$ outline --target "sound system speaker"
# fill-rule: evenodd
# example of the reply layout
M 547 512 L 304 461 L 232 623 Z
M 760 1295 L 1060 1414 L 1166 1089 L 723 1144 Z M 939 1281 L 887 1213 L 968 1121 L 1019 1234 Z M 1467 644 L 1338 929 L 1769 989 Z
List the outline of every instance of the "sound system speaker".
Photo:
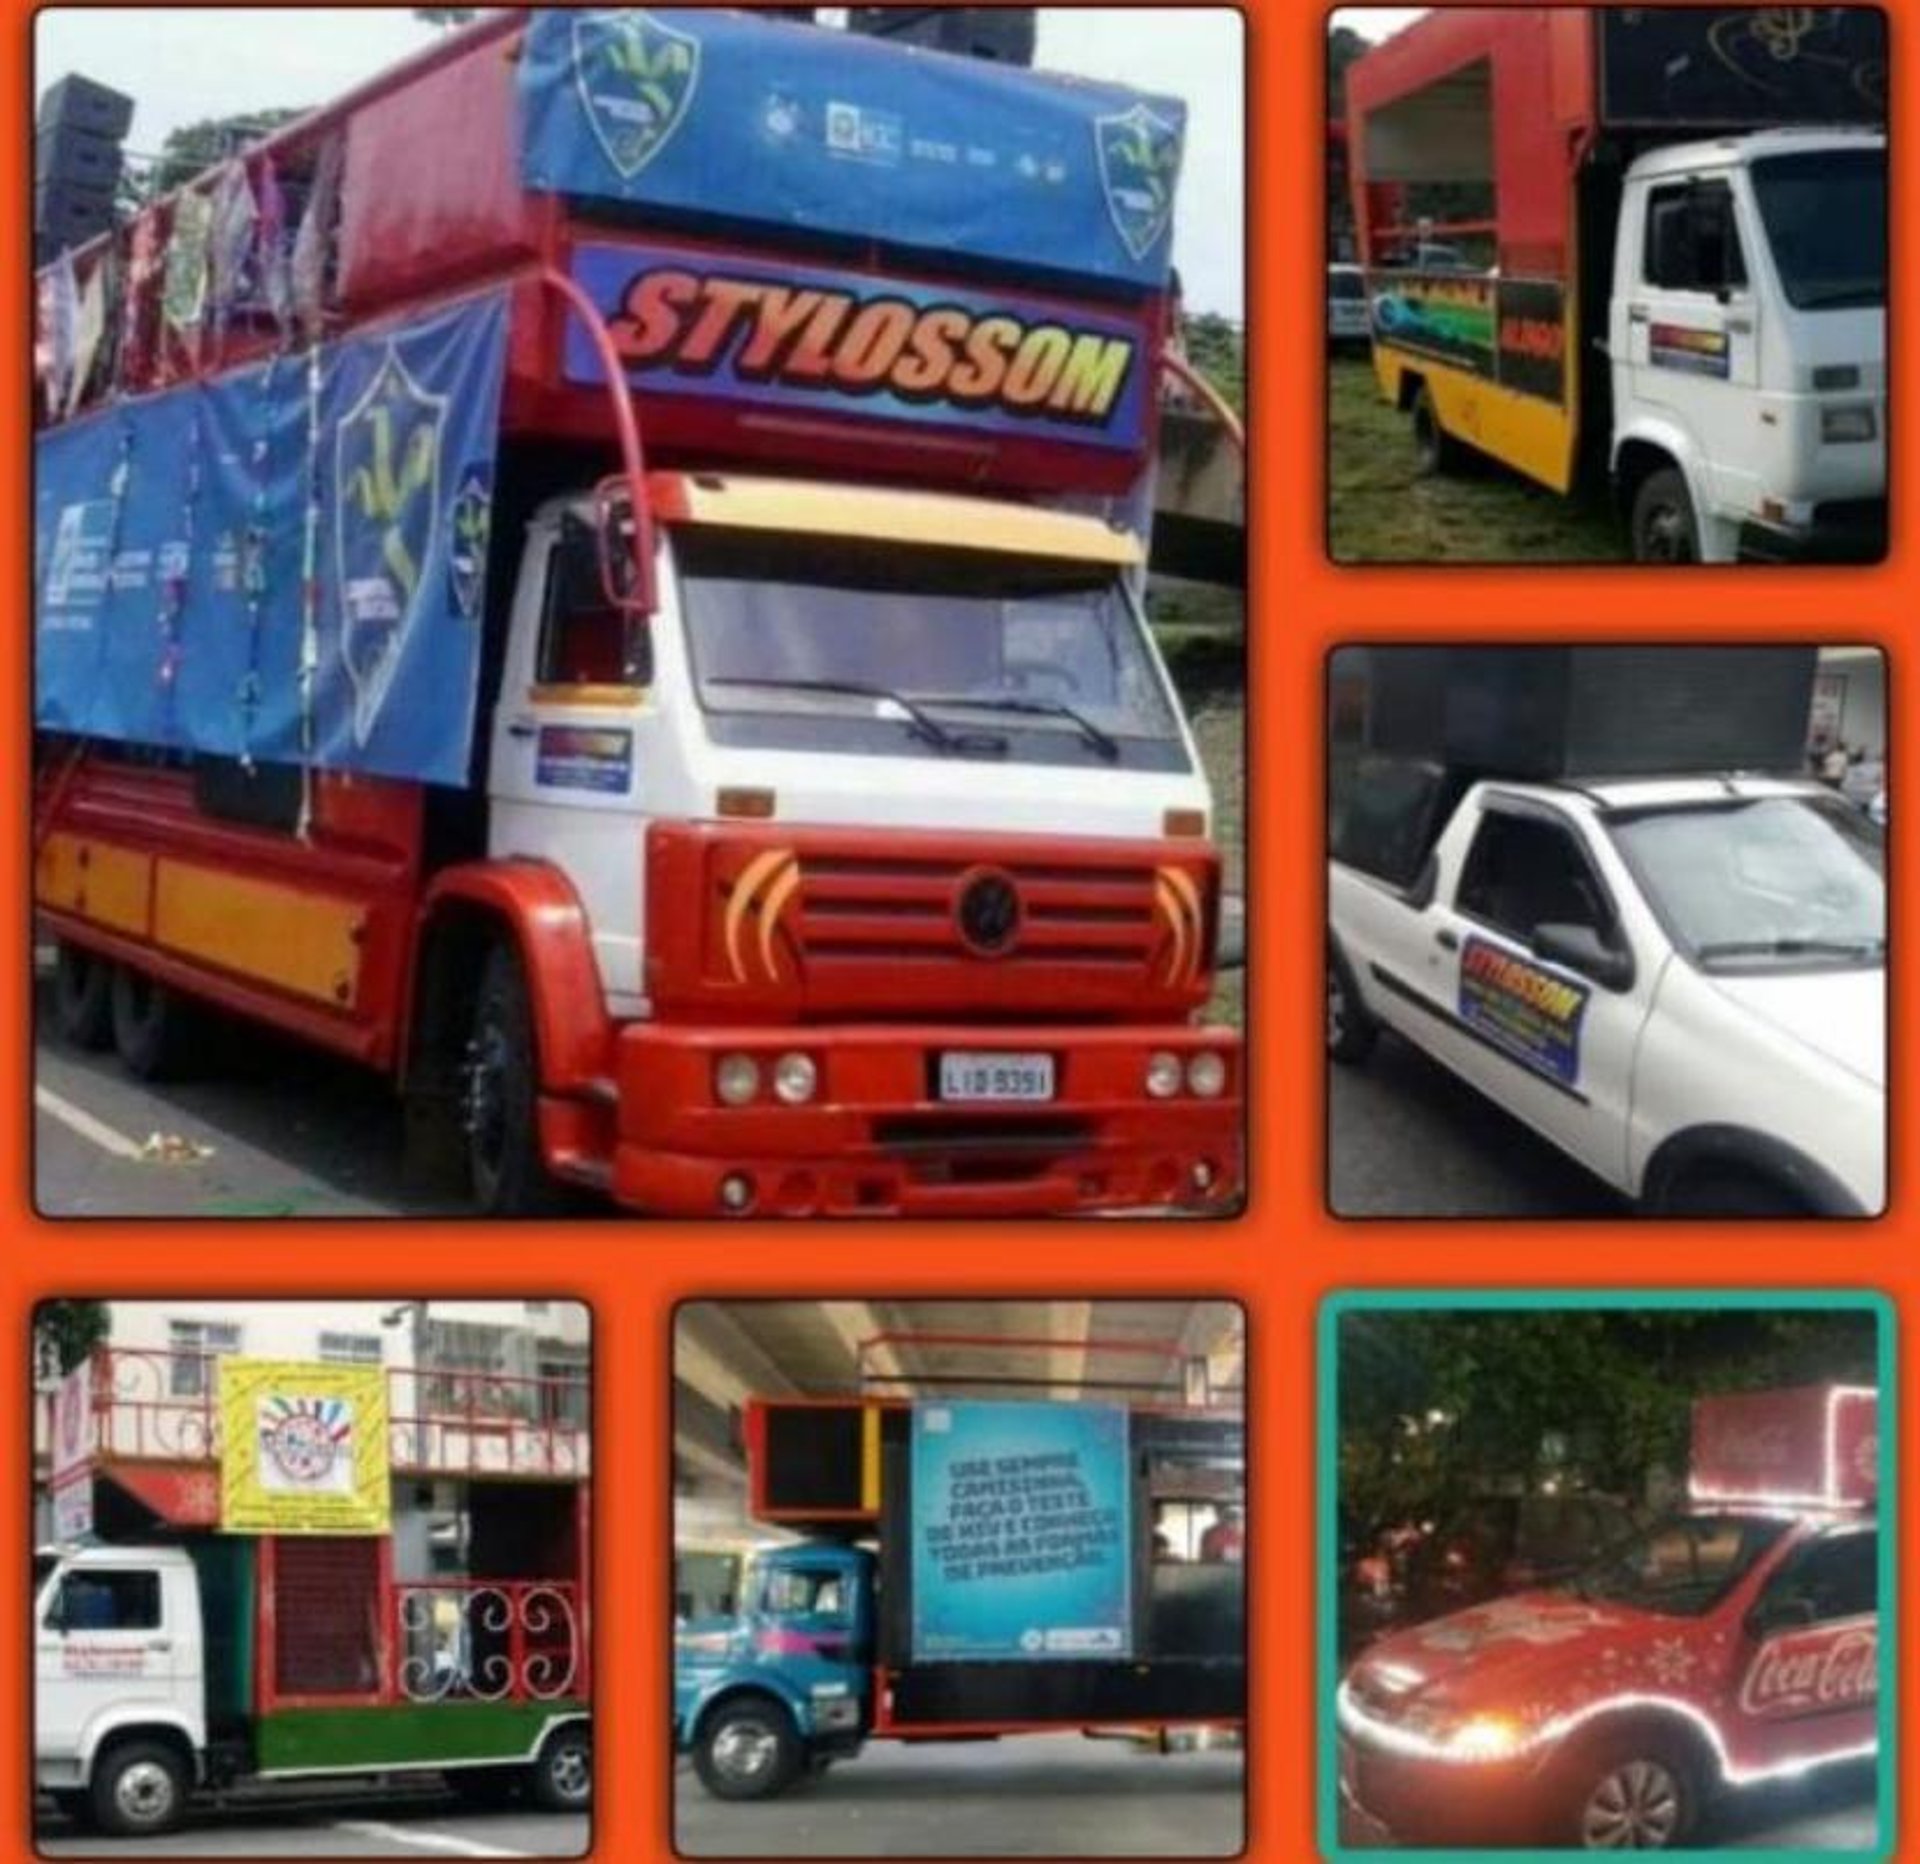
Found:
M 44 127 L 35 136 L 35 177 L 52 178 L 111 192 L 119 181 L 122 160 L 121 145 L 115 138 L 68 123 Z
M 939 51 L 1027 67 L 1033 64 L 1036 41 L 1036 9 L 1026 7 L 920 8 L 889 6 L 866 6 L 850 8 L 849 23 L 853 31 Z
M 103 189 L 42 177 L 37 181 L 34 198 L 34 230 L 37 240 L 50 243 L 53 254 L 82 244 L 110 230 L 113 223 L 114 196 L 111 188 Z
M 124 140 L 131 126 L 134 107 L 133 98 L 78 74 L 70 74 L 57 81 L 41 96 L 36 125 L 42 130 L 60 127 L 78 128 L 118 142 Z
M 33 229 L 36 266 L 50 262 L 60 251 L 81 245 L 112 229 L 116 196 L 122 169 L 122 143 L 132 123 L 133 98 L 77 74 L 67 74 L 41 96 L 35 138 L 34 205 Z

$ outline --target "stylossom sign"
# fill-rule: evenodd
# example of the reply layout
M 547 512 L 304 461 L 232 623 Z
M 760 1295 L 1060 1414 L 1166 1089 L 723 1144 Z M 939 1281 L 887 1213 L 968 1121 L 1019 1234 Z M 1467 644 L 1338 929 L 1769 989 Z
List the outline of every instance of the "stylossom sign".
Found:
M 226 1533 L 355 1534 L 385 1533 L 390 1520 L 387 1383 L 381 1370 L 223 1357 L 219 1362 L 221 1526 Z
M 1007 293 L 909 284 L 820 268 L 752 261 L 670 248 L 588 246 L 575 252 L 573 273 L 604 314 L 629 383 L 651 394 L 706 397 L 721 402 L 945 425 L 1132 451 L 1143 444 L 1147 406 L 1144 328 L 1139 319 Z M 569 329 L 566 366 L 570 381 L 595 384 L 603 377 L 598 353 L 576 321 Z

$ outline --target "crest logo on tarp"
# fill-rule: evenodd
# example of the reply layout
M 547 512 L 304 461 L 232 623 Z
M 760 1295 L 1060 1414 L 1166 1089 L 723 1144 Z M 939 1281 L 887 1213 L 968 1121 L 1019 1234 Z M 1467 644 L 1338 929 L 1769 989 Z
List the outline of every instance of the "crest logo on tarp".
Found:
M 684 120 L 697 86 L 701 48 L 694 36 L 665 25 L 644 11 L 582 13 L 572 25 L 576 83 L 587 121 L 609 160 L 624 180 L 631 181 L 657 156 Z
M 1139 262 L 1162 240 L 1171 222 L 1175 190 L 1182 159 L 1182 131 L 1141 102 L 1122 113 L 1096 118 L 1093 125 L 1103 190 L 1112 222 L 1132 257 Z
M 449 594 L 454 611 L 470 621 L 477 617 L 483 592 L 491 528 L 491 473 L 485 466 L 473 465 L 464 470 L 451 509 L 451 532 L 448 565 Z
M 342 657 L 353 692 L 353 727 L 356 743 L 365 746 L 392 685 L 418 606 L 425 569 L 434 552 L 440 521 L 440 459 L 448 400 L 420 388 L 391 344 L 364 394 L 340 424 L 336 446 L 336 553 L 342 615 Z

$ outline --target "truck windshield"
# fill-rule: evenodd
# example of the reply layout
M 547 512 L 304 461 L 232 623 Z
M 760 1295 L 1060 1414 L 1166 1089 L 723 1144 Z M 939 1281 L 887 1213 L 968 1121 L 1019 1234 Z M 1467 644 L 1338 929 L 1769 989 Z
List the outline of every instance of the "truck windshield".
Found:
M 1137 611 L 1113 566 L 827 536 L 766 534 L 693 526 L 675 536 L 681 600 L 696 685 L 716 742 L 772 748 L 1185 771 L 1189 766 L 1178 722 Z
M 1674 941 L 1706 970 L 1833 969 L 1885 963 L 1885 833 L 1862 812 L 1836 796 L 1784 795 L 1623 813 L 1608 818 L 1608 826 Z
M 1670 1518 L 1624 1542 L 1580 1572 L 1563 1589 L 1588 1602 L 1617 1604 L 1641 1610 L 1679 1617 L 1701 1617 L 1726 1596 L 1792 1525 L 1785 1517 L 1690 1514 Z
M 1884 305 L 1887 297 L 1887 182 L 1884 150 L 1823 150 L 1759 159 L 1752 164 L 1753 188 L 1787 300 L 1800 309 L 1830 309 Z

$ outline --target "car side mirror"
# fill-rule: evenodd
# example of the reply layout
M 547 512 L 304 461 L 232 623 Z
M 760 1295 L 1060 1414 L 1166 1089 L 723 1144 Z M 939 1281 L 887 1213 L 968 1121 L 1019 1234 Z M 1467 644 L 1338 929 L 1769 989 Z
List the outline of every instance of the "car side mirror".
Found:
M 1630 988 L 1635 973 L 1631 954 L 1606 944 L 1592 927 L 1572 923 L 1548 922 L 1536 926 L 1531 943 L 1532 954 L 1545 962 L 1555 964 L 1572 971 L 1613 992 Z

